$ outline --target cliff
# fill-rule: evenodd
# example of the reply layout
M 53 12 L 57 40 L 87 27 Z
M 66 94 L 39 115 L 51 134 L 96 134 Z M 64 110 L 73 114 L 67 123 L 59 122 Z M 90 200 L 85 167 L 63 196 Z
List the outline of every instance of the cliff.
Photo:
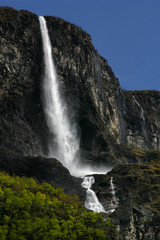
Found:
M 98 198 L 103 204 L 106 208 L 111 205 L 111 197 L 110 182 L 110 178 L 113 177 L 113 181 L 115 189 L 116 194 L 116 198 L 118 198 L 119 204 L 115 211 L 111 217 L 112 221 L 116 227 L 119 235 L 123 240 L 130 239 L 145 239 L 158 240 L 159 238 L 160 230 L 159 225 L 160 227 L 160 199 L 159 195 L 160 185 L 160 167 L 159 163 L 154 163 L 153 165 L 146 165 L 142 164 L 138 165 L 130 164 L 132 165 L 120 165 L 116 167 L 110 172 L 106 175 L 95 175 L 95 183 L 93 188 L 97 194 Z
M 106 164 L 114 165 L 121 161 L 118 155 L 123 155 L 121 145 L 144 149 L 159 149 L 160 145 L 159 141 L 160 135 L 160 111 L 159 107 L 160 99 L 160 93 L 156 91 L 150 91 L 134 92 L 121 90 L 119 83 L 112 70 L 105 59 L 100 56 L 93 46 L 91 41 L 91 37 L 80 28 L 61 19 L 52 17 L 46 17 L 48 27 L 51 40 L 53 47 L 53 52 L 59 80 L 65 99 L 68 102 L 70 118 L 75 118 L 79 129 L 79 133 L 81 141 L 82 157 L 89 159 L 95 162 L 100 161 Z M 47 155 L 47 143 L 49 136 L 49 132 L 47 127 L 43 110 L 42 84 L 43 74 L 43 60 L 42 45 L 39 26 L 38 17 L 34 14 L 24 11 L 18 11 L 8 8 L 1 8 L 0 27 L 0 39 L 1 43 L 0 48 L 0 66 L 1 71 L 0 80 L 0 108 L 1 114 L 0 123 L 0 147 L 1 151 L 9 151 L 26 155 Z
M 40 91 L 40 81 L 42 72 L 41 70 L 42 54 L 41 39 L 38 20 L 36 15 L 25 11 L 18 11 L 8 8 L 0 8 L 0 15 L 0 72 L 1 70 L 0 79 L 0 149 L 4 151 L 15 152 L 24 155 L 41 155 L 46 145 L 44 134 L 46 125 L 45 122 L 41 100 Z
M 119 207 L 111 217 L 119 232 L 120 239 L 134 239 L 133 236 L 139 239 L 158 239 L 159 229 L 159 198 L 155 192 L 159 191 L 160 181 L 159 177 L 160 145 L 160 91 L 125 91 L 120 88 L 119 82 L 105 59 L 100 56 L 92 44 L 91 37 L 80 28 L 59 18 L 46 16 L 46 20 L 52 45 L 53 54 L 62 94 L 68 105 L 68 114 L 71 120 L 76 121 L 80 139 L 81 161 L 87 162 L 93 165 L 115 166 L 122 164 L 111 171 L 110 175 L 96 177 L 96 183 L 93 187 L 104 206 L 108 200 L 105 194 L 109 189 L 109 178 L 113 175 L 117 190 L 117 194 L 120 199 Z M 38 18 L 35 14 L 25 11 L 17 11 L 11 8 L 0 8 L 0 153 L 0 170 L 22 176 L 34 177 L 40 181 L 48 181 L 54 185 L 63 187 L 65 191 L 73 194 L 76 188 L 78 196 L 84 200 L 83 190 L 79 187 L 80 181 L 71 177 L 66 169 L 54 159 L 49 160 L 44 157 L 48 152 L 48 141 L 51 137 L 46 122 L 43 106 L 43 91 L 42 87 L 43 81 L 44 67 L 41 36 Z M 144 184 L 146 175 L 148 186 L 144 186 L 149 193 L 143 203 L 146 192 L 141 191 L 140 185 Z M 151 228 L 149 233 L 144 229 Z M 126 165 L 133 163 L 138 165 Z M 64 185 L 64 179 L 68 179 Z M 146 218 L 147 223 L 143 224 Z M 51 168 L 55 165 L 55 170 Z M 142 225 L 138 225 L 141 220 Z M 138 200 L 133 197 L 137 196 Z M 154 200 L 154 204 L 150 203 Z

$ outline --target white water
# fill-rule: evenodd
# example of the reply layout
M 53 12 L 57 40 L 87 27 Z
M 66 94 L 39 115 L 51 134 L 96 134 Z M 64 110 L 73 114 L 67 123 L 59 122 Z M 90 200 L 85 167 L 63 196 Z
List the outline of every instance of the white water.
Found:
M 84 177 L 83 181 L 82 186 L 87 189 L 85 205 L 86 208 L 95 212 L 106 212 L 103 207 L 98 200 L 98 199 L 94 191 L 92 190 L 91 189 L 92 184 L 96 181 L 95 180 L 93 176 L 87 176 L 85 177 Z
M 49 37 L 47 26 L 44 17 L 39 17 L 41 33 L 42 37 L 44 56 L 45 70 L 44 82 L 43 86 L 44 92 L 44 107 L 48 126 L 51 133 L 55 136 L 56 144 L 56 152 L 55 150 L 55 146 L 53 146 L 53 140 L 50 144 L 50 157 L 55 157 L 59 159 L 65 167 L 69 169 L 72 174 L 74 174 L 76 166 L 78 162 L 79 144 L 75 127 L 72 125 L 66 115 L 68 110 L 66 104 L 64 103 L 60 94 L 56 71 L 53 60 L 52 55 L 52 48 Z
M 118 199 L 116 198 L 115 189 L 113 182 L 113 178 L 112 176 L 110 180 L 111 194 L 111 206 L 115 208 L 118 206 Z
M 145 122 L 145 118 L 144 111 L 142 107 L 136 99 L 134 95 L 132 95 L 133 98 L 136 103 L 139 107 L 141 111 L 141 117 L 143 121 L 144 122 Z
M 56 71 L 52 55 L 52 48 L 49 37 L 47 26 L 44 17 L 39 17 L 40 26 L 42 38 L 43 46 L 44 57 L 45 69 L 45 73 L 43 86 L 44 92 L 44 108 L 46 116 L 48 126 L 50 131 L 56 140 L 56 152 L 53 138 L 49 145 L 50 150 L 49 157 L 54 157 L 58 158 L 61 162 L 70 172 L 74 176 L 84 176 L 82 186 L 87 189 L 87 194 L 85 206 L 89 209 L 95 212 L 105 212 L 104 208 L 99 202 L 96 196 L 95 192 L 90 189 L 94 181 L 94 177 L 84 177 L 87 174 L 105 173 L 109 171 L 104 169 L 103 171 L 95 169 L 96 171 L 92 168 L 88 166 L 83 166 L 79 164 L 79 141 L 77 137 L 76 129 L 70 122 L 66 114 L 68 111 L 67 107 L 63 100 L 60 94 Z
M 134 95 L 132 95 L 133 98 L 136 104 L 137 104 L 141 111 L 142 125 L 141 123 L 144 138 L 147 143 L 148 141 L 148 135 L 147 131 L 146 122 L 144 111 L 142 107 L 138 101 L 136 99 Z

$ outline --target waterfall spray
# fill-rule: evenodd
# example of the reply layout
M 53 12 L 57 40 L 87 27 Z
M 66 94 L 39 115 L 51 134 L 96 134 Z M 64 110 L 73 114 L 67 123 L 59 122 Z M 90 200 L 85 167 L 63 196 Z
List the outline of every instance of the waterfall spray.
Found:
M 60 95 L 59 88 L 56 71 L 53 60 L 52 55 L 52 48 L 51 43 L 49 37 L 48 31 L 44 17 L 39 17 L 41 31 L 43 46 L 44 55 L 45 71 L 44 81 L 43 85 L 44 93 L 44 108 L 46 116 L 48 126 L 51 133 L 55 135 L 56 145 L 57 143 L 56 150 L 52 143 L 54 142 L 50 142 L 49 149 L 50 147 L 50 156 L 58 158 L 66 168 L 68 168 L 73 175 L 76 168 L 76 164 L 78 163 L 79 141 L 78 141 L 75 127 L 71 125 L 70 121 L 67 117 L 66 112 L 68 111 L 67 107 L 62 100 L 62 98 Z

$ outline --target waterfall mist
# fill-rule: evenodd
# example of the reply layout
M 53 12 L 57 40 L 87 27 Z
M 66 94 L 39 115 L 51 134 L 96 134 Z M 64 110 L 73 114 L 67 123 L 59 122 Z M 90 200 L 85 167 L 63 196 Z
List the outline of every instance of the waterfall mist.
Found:
M 58 158 L 65 167 L 70 171 L 72 175 L 81 177 L 87 174 L 105 173 L 109 171 L 103 167 L 99 169 L 93 169 L 91 166 L 81 165 L 79 159 L 79 151 L 80 153 L 79 144 L 79 140 L 77 136 L 77 132 L 74 124 L 71 124 L 70 119 L 66 116 L 69 111 L 66 105 L 61 96 L 55 67 L 52 54 L 52 48 L 45 19 L 43 17 L 39 17 L 40 26 L 42 38 L 44 57 L 45 71 L 43 85 L 44 103 L 44 109 L 46 117 L 47 123 L 50 133 L 54 136 L 56 144 L 56 148 L 53 140 L 50 141 L 49 146 L 50 151 L 49 153 L 49 157 L 54 157 Z

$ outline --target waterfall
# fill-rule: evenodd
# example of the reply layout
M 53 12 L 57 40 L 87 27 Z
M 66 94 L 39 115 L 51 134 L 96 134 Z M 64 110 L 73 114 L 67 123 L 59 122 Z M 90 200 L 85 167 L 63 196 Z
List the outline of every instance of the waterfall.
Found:
M 55 136 L 56 144 L 56 151 L 52 140 L 49 145 L 50 151 L 50 157 L 55 157 L 59 159 L 66 168 L 68 168 L 73 175 L 76 168 L 76 164 L 78 163 L 79 141 L 77 137 L 77 133 L 75 127 L 72 125 L 67 117 L 68 110 L 66 105 L 62 99 L 60 95 L 59 87 L 57 77 L 56 71 L 52 55 L 52 48 L 45 19 L 43 17 L 39 17 L 40 26 L 42 38 L 43 46 L 44 57 L 45 69 L 45 73 L 43 86 L 44 92 L 44 108 L 49 129 L 50 132 Z
M 147 131 L 146 122 L 144 111 L 142 107 L 135 97 L 135 96 L 131 94 L 136 104 L 137 104 L 141 111 L 140 114 L 142 121 L 142 125 L 141 123 L 143 135 L 144 137 L 145 142 L 146 140 L 147 146 L 149 142 L 148 139 L 148 135 Z
M 141 117 L 144 123 L 145 123 L 145 118 L 144 111 L 140 104 L 139 103 L 136 99 L 134 95 L 132 95 L 133 98 L 136 103 L 139 107 L 141 111 Z
M 94 191 L 92 190 L 91 189 L 92 184 L 96 181 L 95 180 L 93 176 L 88 176 L 84 177 L 83 181 L 82 186 L 87 189 L 86 199 L 85 203 L 85 207 L 90 210 L 93 210 L 95 212 L 106 212 L 103 207 L 98 200 L 98 199 Z
M 114 209 L 115 211 L 115 209 L 118 205 L 118 201 L 116 197 L 114 184 L 113 183 L 113 177 L 111 177 L 110 181 L 111 195 L 111 207 L 115 208 Z
M 55 149 L 54 140 L 50 141 L 49 146 L 50 150 L 49 157 L 54 157 L 58 158 L 65 167 L 70 171 L 71 175 L 76 176 L 84 176 L 91 173 L 98 173 L 98 170 L 94 171 L 90 166 L 84 166 L 80 165 L 79 160 L 79 139 L 77 138 L 77 134 L 76 129 L 73 124 L 72 125 L 67 116 L 68 110 L 67 106 L 62 99 L 62 97 L 60 94 L 56 71 L 52 55 L 52 48 L 45 19 L 43 17 L 39 17 L 40 27 L 42 38 L 44 57 L 45 71 L 43 87 L 44 91 L 44 109 L 46 117 L 48 127 L 50 132 L 54 137 L 53 137 L 56 141 L 56 151 Z M 87 189 L 87 195 L 85 207 L 96 212 L 105 212 L 104 208 L 99 202 L 96 196 L 95 192 L 90 189 L 94 181 L 94 176 L 90 177 L 84 177 L 83 181 L 82 186 Z M 108 171 L 103 168 L 103 173 Z

